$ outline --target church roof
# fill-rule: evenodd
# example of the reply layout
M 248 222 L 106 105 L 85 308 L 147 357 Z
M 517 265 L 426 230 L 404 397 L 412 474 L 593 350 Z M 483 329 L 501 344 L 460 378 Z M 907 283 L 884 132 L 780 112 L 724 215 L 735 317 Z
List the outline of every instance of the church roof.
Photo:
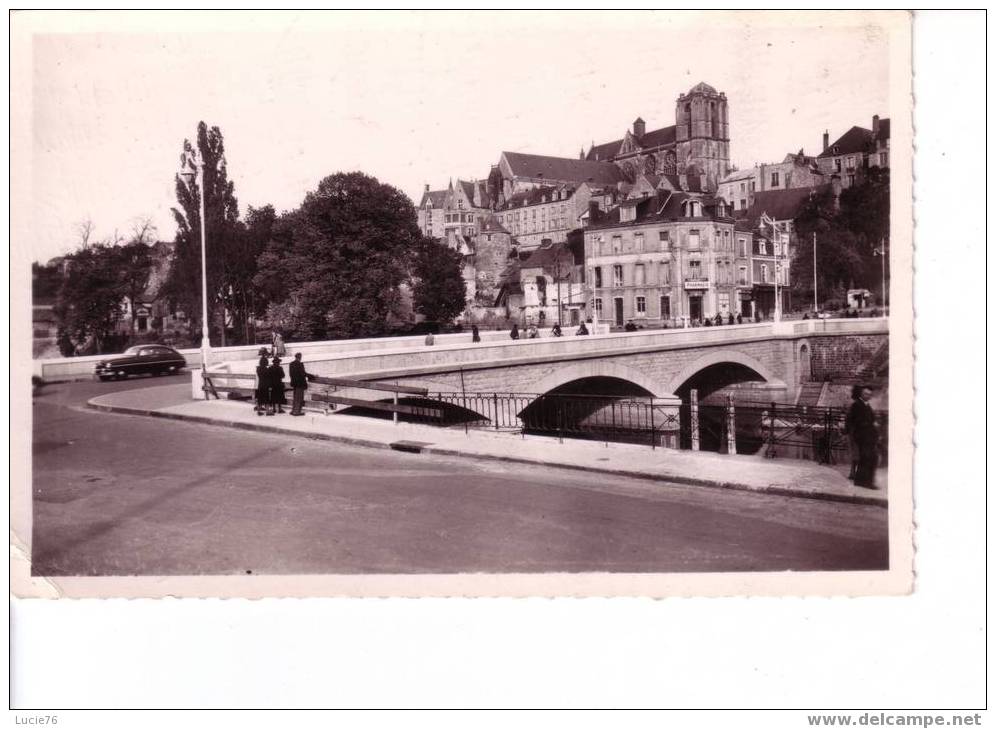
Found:
M 609 162 L 583 160 L 503 151 L 502 155 L 506 161 L 513 176 L 532 178 L 543 178 L 551 181 L 590 182 L 597 184 L 614 184 L 624 179 L 621 170 Z
M 648 132 L 641 137 L 635 138 L 641 149 L 650 149 L 661 146 L 672 145 L 676 139 L 676 127 L 673 125 Z M 587 161 L 607 161 L 619 154 L 623 138 L 599 145 L 593 145 L 586 156 Z

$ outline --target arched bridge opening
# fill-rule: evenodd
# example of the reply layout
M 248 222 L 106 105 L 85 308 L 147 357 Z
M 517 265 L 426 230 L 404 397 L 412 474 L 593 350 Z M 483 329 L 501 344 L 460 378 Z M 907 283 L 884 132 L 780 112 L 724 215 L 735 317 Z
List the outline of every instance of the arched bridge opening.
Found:
M 554 435 L 574 438 L 628 442 L 646 442 L 653 437 L 651 409 L 653 405 L 652 393 L 642 386 L 625 379 L 609 376 L 589 376 L 566 382 L 538 396 L 518 414 L 524 433 Z
M 741 393 L 734 402 L 744 396 L 753 401 L 762 396 L 749 397 L 750 385 L 764 383 L 768 381 L 759 371 L 743 363 L 722 361 L 708 365 L 696 372 L 682 383 L 675 392 L 682 401 L 680 412 L 680 444 L 682 448 L 692 448 L 694 439 L 693 427 L 697 432 L 697 446 L 699 450 L 726 452 L 728 445 L 727 394 L 731 392 Z M 761 418 L 754 414 L 756 409 L 744 408 L 735 421 L 737 453 L 755 453 L 760 445 L 757 436 Z M 694 409 L 691 395 L 693 390 L 697 393 Z

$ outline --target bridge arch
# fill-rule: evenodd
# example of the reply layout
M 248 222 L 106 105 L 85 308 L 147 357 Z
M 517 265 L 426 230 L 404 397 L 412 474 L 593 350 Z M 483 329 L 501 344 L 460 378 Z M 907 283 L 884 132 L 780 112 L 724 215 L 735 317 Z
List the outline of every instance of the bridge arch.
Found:
M 596 378 L 610 378 L 629 382 L 645 390 L 651 395 L 657 397 L 669 395 L 671 392 L 661 387 L 661 383 L 632 367 L 609 361 L 592 359 L 574 362 L 561 367 L 557 367 L 556 371 L 545 377 L 533 386 L 537 394 L 544 394 L 575 381 Z
M 776 376 L 770 368 L 752 356 L 737 350 L 721 350 L 706 354 L 688 365 L 681 370 L 670 379 L 665 388 L 667 394 L 677 394 L 684 384 L 701 372 L 708 368 L 727 364 L 738 365 L 754 372 L 770 386 L 784 387 L 782 380 Z

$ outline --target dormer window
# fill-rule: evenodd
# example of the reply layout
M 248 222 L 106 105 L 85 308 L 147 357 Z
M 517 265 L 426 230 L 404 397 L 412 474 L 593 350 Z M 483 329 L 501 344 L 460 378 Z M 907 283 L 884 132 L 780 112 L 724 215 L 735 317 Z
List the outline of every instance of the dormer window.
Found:
M 620 209 L 620 222 L 630 222 L 635 220 L 636 214 L 636 210 L 635 206 L 625 206 Z
M 694 200 L 688 200 L 683 203 L 683 217 L 702 217 L 702 209 L 701 202 Z

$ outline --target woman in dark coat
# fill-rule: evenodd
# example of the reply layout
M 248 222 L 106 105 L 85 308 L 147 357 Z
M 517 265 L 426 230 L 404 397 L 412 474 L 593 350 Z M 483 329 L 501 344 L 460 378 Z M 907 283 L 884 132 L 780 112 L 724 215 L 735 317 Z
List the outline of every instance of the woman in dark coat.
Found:
M 256 387 L 255 391 L 256 407 L 256 411 L 258 415 L 262 415 L 266 412 L 269 402 L 268 365 L 269 367 L 268 353 L 266 349 L 262 348 L 259 353 L 260 357 L 256 370 Z
M 279 413 L 283 413 L 283 405 L 287 403 L 284 393 L 284 382 L 285 372 L 281 365 L 281 361 L 279 357 L 274 357 L 273 362 L 270 366 L 267 371 L 269 387 L 269 410 L 266 415 L 273 415 L 275 411 Z
M 478 325 L 472 325 L 472 342 L 477 343 L 481 341 Z
M 519 340 L 519 330 L 517 324 L 513 323 L 512 327 L 510 331 L 510 338 L 513 340 Z

